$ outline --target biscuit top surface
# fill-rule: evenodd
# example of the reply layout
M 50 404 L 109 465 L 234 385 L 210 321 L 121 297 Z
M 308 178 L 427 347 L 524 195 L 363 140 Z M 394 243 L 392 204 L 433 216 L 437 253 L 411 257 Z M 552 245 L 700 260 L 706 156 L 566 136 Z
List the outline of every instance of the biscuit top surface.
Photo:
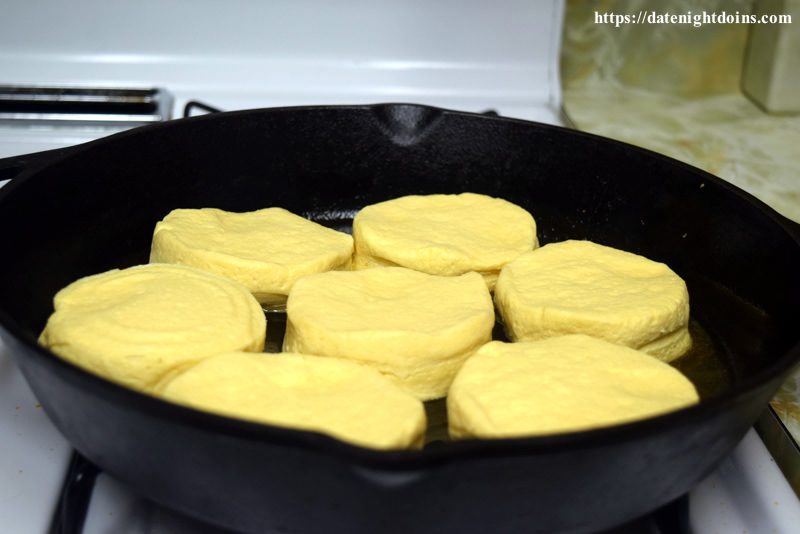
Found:
M 421 445 L 426 421 L 422 403 L 400 389 L 374 369 L 341 359 L 285 353 L 277 354 L 259 354 L 239 352 L 219 355 L 205 360 L 179 375 L 163 388 L 162 393 L 165 398 L 195 407 L 250 420 L 325 432 L 356 443 L 377 448 L 401 448 Z
M 117 378 L 133 386 L 151 387 L 176 365 L 207 355 L 230 350 L 262 350 L 265 332 L 265 317 L 257 302 L 243 286 L 222 277 L 182 265 L 151 264 L 120 270 L 114 270 L 80 279 L 58 292 L 54 300 L 55 310 L 39 340 L 54 351 L 103 375 Z
M 352 236 L 330 229 L 280 208 L 269 208 L 243 213 L 228 212 L 214 208 L 196 209 L 175 209 L 157 224 L 154 233 L 167 232 L 172 234 L 172 238 L 181 242 L 187 249 L 204 251 L 209 253 L 228 256 L 243 261 L 289 266 L 325 255 L 348 258 L 352 250 Z
M 602 320 L 636 319 L 659 314 L 670 314 L 670 324 L 659 325 L 669 331 L 685 324 L 688 316 L 688 293 L 684 281 L 667 266 L 638 255 L 587 241 L 571 240 L 547 245 L 521 256 L 504 268 L 498 280 L 497 293 L 518 301 L 522 307 L 567 311 Z
M 453 277 L 431 275 L 400 267 L 384 267 L 365 270 L 345 272 L 335 271 L 303 277 L 295 284 L 286 306 L 290 320 L 308 322 L 329 331 L 345 332 L 386 331 L 424 333 L 440 332 L 478 317 L 493 322 L 493 308 L 490 296 L 481 276 L 473 272 Z
M 699 399 L 694 385 L 676 369 L 639 351 L 580 334 L 529 342 L 513 343 L 489 342 L 465 363 L 452 385 L 448 402 L 457 404 L 451 423 L 467 434 L 505 436 L 562 432 L 581 430 L 631 421 L 660 414 L 696 403 Z
M 441 194 L 421 196 L 407 196 L 367 206 L 356 215 L 353 228 L 358 253 L 373 256 L 401 265 L 437 274 L 453 275 L 469 271 L 489 271 L 498 269 L 521 254 L 534 248 L 537 243 L 535 222 L 530 213 L 518 206 L 502 199 L 471 193 L 454 195 Z

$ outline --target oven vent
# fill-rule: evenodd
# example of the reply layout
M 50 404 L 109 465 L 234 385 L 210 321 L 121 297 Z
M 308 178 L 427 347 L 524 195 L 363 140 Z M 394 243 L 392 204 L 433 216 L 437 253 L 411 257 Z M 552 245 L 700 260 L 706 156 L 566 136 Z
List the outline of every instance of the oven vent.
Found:
M 164 121 L 171 118 L 172 97 L 167 91 L 157 88 L 141 89 L 60 87 L 6 86 L 0 85 L 0 121 L 18 123 L 26 122 L 60 124 L 67 123 L 92 124 L 117 124 L 136 125 Z

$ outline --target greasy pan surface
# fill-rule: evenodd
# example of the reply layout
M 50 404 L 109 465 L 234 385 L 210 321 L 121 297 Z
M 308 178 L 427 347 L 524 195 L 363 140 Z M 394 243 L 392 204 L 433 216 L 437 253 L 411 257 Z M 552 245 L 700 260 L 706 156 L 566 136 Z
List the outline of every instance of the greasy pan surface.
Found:
M 643 150 L 590 135 L 526 122 L 405 105 L 326 107 L 263 110 L 206 116 L 133 131 L 85 145 L 62 158 L 28 172 L 0 192 L 0 251 L 0 332 L 49 417 L 82 454 L 152 499 L 209 521 L 250 532 L 417 532 L 440 531 L 479 532 L 584 532 L 610 527 L 674 500 L 709 472 L 746 432 L 798 358 L 797 308 L 800 301 L 800 245 L 777 215 L 752 197 L 701 171 Z M 335 227 L 348 228 L 354 213 L 364 205 L 407 194 L 472 191 L 505 198 L 532 211 L 543 243 L 571 238 L 588 239 L 665 261 L 688 282 L 693 313 L 723 351 L 734 385 L 695 407 L 661 417 L 609 429 L 539 438 L 457 443 L 417 452 L 380 452 L 357 448 L 320 435 L 246 423 L 181 408 L 129 391 L 81 371 L 36 346 L 35 340 L 51 311 L 54 292 L 79 277 L 146 261 L 153 224 L 173 208 L 213 206 L 237 212 L 278 205 Z

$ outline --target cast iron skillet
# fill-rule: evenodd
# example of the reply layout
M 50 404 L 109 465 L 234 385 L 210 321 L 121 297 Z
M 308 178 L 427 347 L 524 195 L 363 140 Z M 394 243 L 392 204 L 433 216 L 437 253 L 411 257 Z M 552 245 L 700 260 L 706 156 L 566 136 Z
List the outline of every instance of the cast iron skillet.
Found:
M 539 124 L 410 105 L 266 109 L 205 116 L 134 130 L 87 144 L 25 173 L 0 192 L 0 251 L 0 333 L 49 417 L 81 454 L 157 502 L 220 525 L 251 532 L 582 532 L 610 527 L 657 508 L 689 490 L 731 450 L 755 420 L 799 357 L 797 309 L 800 298 L 800 243 L 786 222 L 761 202 L 707 173 L 642 149 L 590 135 Z M 572 238 L 589 239 L 665 261 L 688 282 L 694 316 L 711 333 L 724 354 L 735 384 L 690 409 L 615 428 L 537 438 L 452 443 L 421 451 L 381 452 L 354 447 L 319 434 L 254 424 L 197 412 L 135 393 L 75 368 L 37 346 L 36 338 L 51 311 L 53 293 L 79 277 L 147 261 L 153 224 L 173 208 L 213 206 L 237 212 L 278 205 L 334 227 L 348 227 L 354 213 L 364 205 L 407 194 L 472 191 L 505 198 L 530 210 L 537 219 L 542 243 Z

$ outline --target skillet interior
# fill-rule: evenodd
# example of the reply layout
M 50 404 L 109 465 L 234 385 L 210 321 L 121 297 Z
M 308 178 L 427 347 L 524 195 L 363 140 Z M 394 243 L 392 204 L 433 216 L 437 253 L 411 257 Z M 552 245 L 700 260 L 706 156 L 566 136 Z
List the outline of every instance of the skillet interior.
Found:
M 794 311 L 800 299 L 800 248 L 767 208 L 710 175 L 643 150 L 591 136 L 526 122 L 449 112 L 419 106 L 391 105 L 370 107 L 310 108 L 234 113 L 188 120 L 127 133 L 94 143 L 14 183 L 0 197 L 1 242 L 8 261 L 0 263 L 0 307 L 21 367 L 48 413 L 79 451 L 159 501 L 207 519 L 251 530 L 266 523 L 301 525 L 310 520 L 286 508 L 234 519 L 230 503 L 211 503 L 209 479 L 220 485 L 239 484 L 230 495 L 256 495 L 259 480 L 228 479 L 210 467 L 198 468 L 198 458 L 176 461 L 182 443 L 200 447 L 203 459 L 222 455 L 235 472 L 271 473 L 276 485 L 316 503 L 320 499 L 291 482 L 278 475 L 276 460 L 322 466 L 311 482 L 335 490 L 340 483 L 349 499 L 373 500 L 366 489 L 377 485 L 399 499 L 389 512 L 381 504 L 363 518 L 368 527 L 394 516 L 397 526 L 420 527 L 397 515 L 420 506 L 411 490 L 443 499 L 428 515 L 476 528 L 515 508 L 520 522 L 541 509 L 547 518 L 539 523 L 550 531 L 609 525 L 651 509 L 680 494 L 709 470 L 749 427 L 796 357 Z M 305 433 L 270 433 L 144 399 L 79 372 L 32 346 L 50 311 L 53 293 L 80 276 L 146 261 L 153 224 L 173 208 L 213 206 L 238 212 L 276 204 L 334 227 L 346 227 L 361 206 L 405 194 L 474 191 L 508 199 L 530 210 L 537 219 L 541 242 L 586 238 L 664 261 L 686 279 L 692 300 L 692 311 L 722 347 L 734 379 L 734 388 L 697 409 L 606 431 L 492 444 L 476 444 L 413 455 L 359 453 Z M 495 497 L 507 503 L 488 514 L 484 505 L 470 510 L 470 499 L 485 499 L 491 480 L 513 482 Z M 558 513 L 552 501 L 567 490 L 585 515 L 577 518 Z M 130 414 L 127 425 L 140 433 L 128 435 L 111 421 L 120 412 Z M 336 499 L 318 506 L 335 516 L 350 508 Z M 617 488 L 595 505 L 587 499 L 612 481 Z M 643 474 L 645 458 L 664 467 L 656 473 Z M 168 471 L 200 487 L 164 480 Z M 310 442 L 322 444 L 311 452 L 291 446 Z M 516 509 L 520 497 L 537 506 Z M 595 480 L 576 488 L 576 478 Z M 260 491 L 275 498 L 277 487 Z M 550 485 L 532 481 L 549 475 Z M 168 435 L 173 444 L 156 443 Z M 121 442 L 136 438 L 139 447 Z M 274 438 L 274 448 L 262 443 Z

